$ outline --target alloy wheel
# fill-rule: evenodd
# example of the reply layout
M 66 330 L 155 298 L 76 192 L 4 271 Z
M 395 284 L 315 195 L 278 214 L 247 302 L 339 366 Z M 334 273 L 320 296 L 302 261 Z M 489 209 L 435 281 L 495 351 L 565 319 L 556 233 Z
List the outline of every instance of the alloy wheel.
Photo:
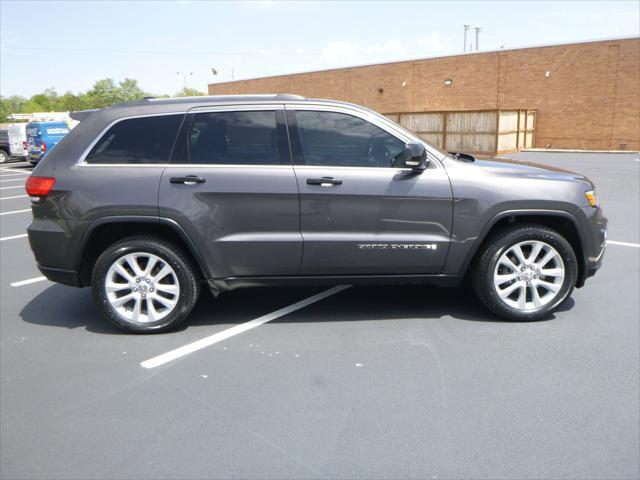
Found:
M 156 322 L 163 319 L 173 311 L 178 303 L 180 292 L 180 286 L 174 269 L 163 259 L 153 254 L 140 252 L 127 254 L 117 259 L 110 267 L 105 278 L 105 290 L 108 301 L 114 311 L 126 321 L 137 323 L 147 323 Z
M 501 301 L 513 308 L 526 311 L 531 310 L 536 310 L 545 306 L 556 298 L 562 287 L 565 275 L 565 267 L 561 256 L 554 247 L 544 242 L 535 240 L 520 242 L 508 248 L 500 257 L 495 267 L 493 279 L 494 287 Z

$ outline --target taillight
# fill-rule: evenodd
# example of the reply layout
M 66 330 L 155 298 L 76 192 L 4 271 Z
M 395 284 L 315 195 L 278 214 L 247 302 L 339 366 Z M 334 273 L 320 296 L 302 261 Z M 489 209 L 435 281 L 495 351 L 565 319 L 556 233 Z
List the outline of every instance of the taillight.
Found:
M 38 177 L 30 176 L 27 180 L 25 187 L 27 192 L 29 196 L 34 197 L 46 197 L 50 192 L 56 182 L 56 178 L 44 177 Z
M 47 145 L 46 143 L 42 143 L 41 146 L 41 152 L 44 153 L 45 153 L 47 149 Z

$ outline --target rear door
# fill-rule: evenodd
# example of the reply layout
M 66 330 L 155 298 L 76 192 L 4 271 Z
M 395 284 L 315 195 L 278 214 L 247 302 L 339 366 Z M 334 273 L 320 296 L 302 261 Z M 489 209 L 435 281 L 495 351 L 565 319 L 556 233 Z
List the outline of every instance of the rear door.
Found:
M 214 278 L 253 276 L 295 275 L 299 273 L 302 251 L 302 240 L 299 229 L 299 211 L 298 190 L 291 161 L 283 105 L 244 105 L 240 107 L 221 107 L 190 110 L 174 148 L 171 164 L 164 171 L 160 185 L 159 206 L 160 216 L 172 219 L 179 223 L 197 245 Z
M 287 114 L 301 204 L 301 231 L 304 241 L 302 275 L 334 275 L 435 274 L 441 271 L 448 251 L 452 219 L 452 192 L 446 172 L 437 160 L 432 160 L 426 170 L 419 174 L 398 165 L 398 158 L 409 138 L 398 131 L 390 131 L 376 116 L 348 108 L 304 105 L 287 105 Z

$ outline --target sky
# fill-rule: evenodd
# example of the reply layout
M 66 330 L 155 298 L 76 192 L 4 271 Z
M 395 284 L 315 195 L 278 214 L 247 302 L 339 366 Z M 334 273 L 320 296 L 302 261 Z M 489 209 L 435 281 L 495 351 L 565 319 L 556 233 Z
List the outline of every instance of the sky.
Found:
M 29 96 L 52 87 L 60 93 L 86 91 L 100 78 L 136 78 L 143 90 L 156 94 L 175 94 L 185 85 L 205 92 L 209 83 L 348 66 L 461 53 L 463 49 L 463 24 L 472 25 L 469 41 L 474 42 L 474 27 L 481 27 L 479 50 L 483 50 L 640 35 L 640 1 L 592 1 L 488 2 L 366 1 L 332 2 L 272 1 L 239 2 L 209 1 L 44 1 L 40 2 L 0 0 L 0 94 Z

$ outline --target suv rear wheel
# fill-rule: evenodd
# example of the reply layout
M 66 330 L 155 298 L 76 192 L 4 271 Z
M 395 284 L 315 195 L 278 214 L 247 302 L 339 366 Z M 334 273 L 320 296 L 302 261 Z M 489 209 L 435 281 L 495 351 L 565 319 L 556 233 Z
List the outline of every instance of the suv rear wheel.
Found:
M 473 276 L 474 289 L 484 304 L 497 315 L 508 320 L 529 321 L 542 319 L 554 310 L 571 294 L 576 282 L 578 269 L 575 253 L 566 239 L 556 231 L 543 226 L 529 224 L 504 229 L 491 238 L 481 256 Z
M 199 293 L 199 285 L 196 273 L 191 263 L 178 246 L 154 237 L 130 237 L 114 244 L 102 253 L 96 262 L 92 275 L 92 287 L 94 296 L 105 317 L 118 327 L 126 331 L 138 333 L 150 333 L 167 331 L 183 323 L 196 303 Z
M 3 150 L 0 149 L 0 164 L 7 162 L 9 159 L 9 154 Z

